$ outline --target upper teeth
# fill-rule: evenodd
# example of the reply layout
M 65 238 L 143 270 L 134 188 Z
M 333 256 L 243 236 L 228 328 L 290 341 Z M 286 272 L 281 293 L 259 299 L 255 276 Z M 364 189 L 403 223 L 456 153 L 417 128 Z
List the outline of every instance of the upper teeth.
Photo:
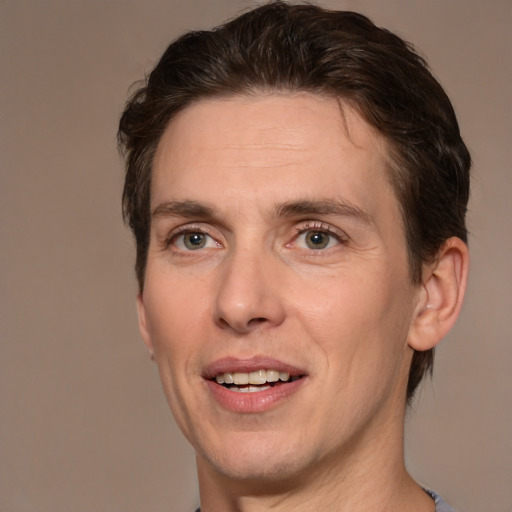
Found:
M 267 370 L 262 369 L 248 373 L 236 372 L 232 373 L 228 372 L 222 374 L 218 374 L 215 378 L 218 384 L 225 384 L 246 385 L 250 384 L 255 385 L 261 385 L 269 382 L 286 381 L 290 378 L 290 374 L 286 372 L 281 372 L 273 369 Z

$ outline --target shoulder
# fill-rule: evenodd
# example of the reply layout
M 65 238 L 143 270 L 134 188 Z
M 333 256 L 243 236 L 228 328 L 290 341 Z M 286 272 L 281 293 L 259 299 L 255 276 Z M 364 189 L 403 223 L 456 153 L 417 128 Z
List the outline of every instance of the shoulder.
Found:
M 457 512 L 443 500 L 443 498 L 433 491 L 426 489 L 424 490 L 433 498 L 436 505 L 436 507 L 435 512 Z

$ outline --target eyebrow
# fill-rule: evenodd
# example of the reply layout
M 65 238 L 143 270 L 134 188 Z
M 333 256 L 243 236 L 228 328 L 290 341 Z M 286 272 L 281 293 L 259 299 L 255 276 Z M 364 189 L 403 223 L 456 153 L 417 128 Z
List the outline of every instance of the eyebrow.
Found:
M 171 201 L 163 202 L 156 206 L 152 212 L 152 217 L 160 217 L 177 216 L 187 218 L 206 218 L 214 216 L 214 208 L 192 200 L 186 200 L 184 201 Z
M 372 221 L 370 216 L 360 208 L 343 200 L 333 200 L 329 199 L 313 200 L 304 199 L 286 202 L 276 205 L 275 212 L 278 217 L 291 217 L 309 215 L 334 215 L 338 216 L 351 217 L 365 224 L 371 224 Z M 212 206 L 192 200 L 185 200 L 181 201 L 173 200 L 160 203 L 153 210 L 151 215 L 155 218 L 173 216 L 185 218 L 198 218 L 205 219 L 215 217 L 216 209 Z
M 276 212 L 278 216 L 291 216 L 314 215 L 334 215 L 338 216 L 351 217 L 365 224 L 371 224 L 372 221 L 370 216 L 360 208 L 343 200 L 338 200 L 325 199 L 321 200 L 302 200 L 286 202 L 276 207 Z

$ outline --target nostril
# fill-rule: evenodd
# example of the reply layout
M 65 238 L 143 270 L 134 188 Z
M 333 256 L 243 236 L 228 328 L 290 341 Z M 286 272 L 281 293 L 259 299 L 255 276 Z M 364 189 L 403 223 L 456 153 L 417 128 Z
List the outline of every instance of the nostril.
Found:
M 249 319 L 249 321 L 244 321 L 243 319 L 231 318 L 225 318 L 221 317 L 217 319 L 217 321 L 219 326 L 223 329 L 232 328 L 239 332 L 250 332 L 265 324 L 269 322 L 269 319 L 265 317 L 257 317 Z
M 221 328 L 228 328 L 230 326 L 228 322 L 223 318 L 220 318 L 219 317 L 218 322 Z
M 248 324 L 249 325 L 257 325 L 263 323 L 267 321 L 267 319 L 263 317 L 258 317 L 260 318 L 255 318 L 250 320 Z

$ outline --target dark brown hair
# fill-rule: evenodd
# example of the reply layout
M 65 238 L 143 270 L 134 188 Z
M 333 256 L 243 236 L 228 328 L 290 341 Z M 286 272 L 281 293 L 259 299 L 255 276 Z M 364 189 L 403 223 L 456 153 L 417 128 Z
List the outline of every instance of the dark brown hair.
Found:
M 431 74 L 425 61 L 410 45 L 394 34 L 376 26 L 365 16 L 351 12 L 325 10 L 319 7 L 305 4 L 293 5 L 278 1 L 258 7 L 211 31 L 190 32 L 171 43 L 143 86 L 131 97 L 121 118 L 118 135 L 119 145 L 126 159 L 126 177 L 123 194 L 123 213 L 135 236 L 137 249 L 136 274 L 141 291 L 143 287 L 150 232 L 150 187 L 152 162 L 158 143 L 170 120 L 182 109 L 201 98 L 250 94 L 256 91 L 301 91 L 334 96 L 353 106 L 369 124 L 375 128 L 387 139 L 392 163 L 391 180 L 401 208 L 407 242 L 412 280 L 419 283 L 423 263 L 434 259 L 444 241 L 453 235 L 467 242 L 465 216 L 469 193 L 470 156 L 462 140 L 453 108 L 444 90 Z M 432 369 L 434 351 L 414 352 L 406 395 L 410 399 L 423 376 Z

